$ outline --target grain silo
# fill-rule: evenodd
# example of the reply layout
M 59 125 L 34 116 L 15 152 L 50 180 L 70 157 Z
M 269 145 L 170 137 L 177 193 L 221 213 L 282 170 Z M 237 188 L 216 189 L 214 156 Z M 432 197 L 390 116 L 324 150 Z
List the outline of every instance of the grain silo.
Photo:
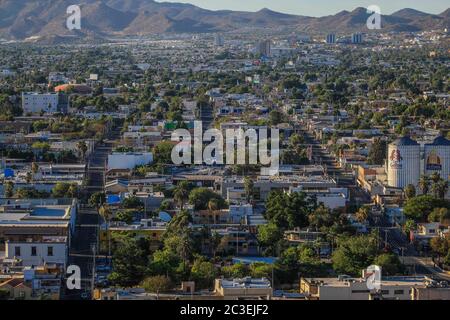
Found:
M 392 187 L 403 188 L 409 184 L 417 186 L 420 175 L 420 145 L 415 141 L 408 137 L 403 137 L 396 140 L 388 145 L 388 155 L 387 153 L 388 161 L 387 165 L 388 179 L 388 185 Z
M 435 138 L 433 142 L 429 144 L 425 144 L 424 151 L 424 175 L 430 176 L 435 172 L 439 173 L 442 179 L 446 180 L 450 180 L 450 140 L 445 139 L 443 136 L 438 136 L 440 137 Z

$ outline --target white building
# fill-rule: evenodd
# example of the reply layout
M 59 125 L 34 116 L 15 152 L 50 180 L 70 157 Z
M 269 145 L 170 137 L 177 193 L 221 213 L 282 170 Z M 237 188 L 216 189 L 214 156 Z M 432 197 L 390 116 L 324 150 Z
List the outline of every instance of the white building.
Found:
M 403 137 L 389 144 L 388 149 L 387 174 L 388 172 L 388 185 L 392 187 L 403 188 L 410 184 L 417 186 L 420 176 L 420 145 L 415 141 L 408 137 Z
M 5 245 L 5 257 L 8 259 L 19 259 L 22 261 L 22 265 L 27 266 L 40 266 L 53 263 L 59 265 L 66 266 L 68 255 L 68 246 L 67 237 L 61 236 L 58 237 L 54 236 L 44 236 L 40 242 L 33 241 L 15 242 L 7 241 Z
M 115 169 L 133 169 L 137 166 L 152 164 L 153 160 L 153 154 L 150 152 L 137 153 L 133 152 L 127 152 L 125 153 L 117 152 L 108 155 L 108 170 Z
M 43 93 L 43 94 L 32 92 L 27 93 L 22 93 L 22 106 L 24 113 L 39 113 L 43 112 L 50 113 L 63 112 L 63 113 L 67 112 L 69 105 L 68 101 L 68 97 L 64 94 L 60 93 Z

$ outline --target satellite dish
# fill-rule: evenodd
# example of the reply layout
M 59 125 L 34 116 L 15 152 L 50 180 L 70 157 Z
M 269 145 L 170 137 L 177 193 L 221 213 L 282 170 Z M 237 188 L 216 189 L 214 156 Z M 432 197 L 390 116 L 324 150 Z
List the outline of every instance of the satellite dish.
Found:
M 159 219 L 160 219 L 165 222 L 170 222 L 172 218 L 167 212 L 166 212 L 161 211 L 159 214 Z

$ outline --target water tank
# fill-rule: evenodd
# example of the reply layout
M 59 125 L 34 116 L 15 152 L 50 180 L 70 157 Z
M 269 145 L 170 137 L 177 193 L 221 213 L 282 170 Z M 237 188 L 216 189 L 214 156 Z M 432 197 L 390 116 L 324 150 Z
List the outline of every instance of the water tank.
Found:
M 403 137 L 396 140 L 388 145 L 388 152 L 387 156 L 388 160 L 387 166 L 388 178 L 388 185 L 392 187 L 403 188 L 409 184 L 417 186 L 420 176 L 420 145 L 415 141 L 408 137 Z
M 435 172 L 439 173 L 442 179 L 446 180 L 450 180 L 450 140 L 446 139 L 442 136 L 438 136 L 440 137 L 435 138 L 433 142 L 429 144 L 425 144 L 424 151 L 424 175 L 430 176 Z

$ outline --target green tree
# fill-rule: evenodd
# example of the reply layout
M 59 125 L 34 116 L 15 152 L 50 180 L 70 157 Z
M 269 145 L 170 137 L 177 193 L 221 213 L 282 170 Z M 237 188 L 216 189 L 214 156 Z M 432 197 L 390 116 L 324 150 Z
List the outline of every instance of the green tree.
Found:
M 198 188 L 192 190 L 189 195 L 189 203 L 193 205 L 195 210 L 206 210 L 208 206 L 209 201 L 213 199 L 217 200 L 218 209 L 226 208 L 226 203 L 224 199 L 218 194 L 211 190 L 207 188 L 202 187 Z
M 362 222 L 366 221 L 369 217 L 370 210 L 368 206 L 362 206 L 361 209 L 360 207 L 356 213 L 356 219 L 359 221 L 357 222 Z
M 385 141 L 378 138 L 376 139 L 375 139 L 369 152 L 368 158 L 368 162 L 369 164 L 378 165 L 382 165 L 386 159 L 387 147 L 386 141 Z
M 417 221 L 425 221 L 431 212 L 436 208 L 450 208 L 450 203 L 446 200 L 438 199 L 430 195 L 421 195 L 407 200 L 404 207 L 404 213 L 407 218 L 413 219 Z
M 185 202 L 187 201 L 189 197 L 190 187 L 189 183 L 186 181 L 181 181 L 175 188 L 173 195 L 174 195 L 174 199 L 179 205 L 181 210 L 183 210 Z
M 418 185 L 423 195 L 427 195 L 429 191 L 430 185 L 430 180 L 428 176 L 422 175 L 419 180 Z
M 361 271 L 371 265 L 375 257 L 377 252 L 376 237 L 373 235 L 362 235 L 362 236 L 342 238 L 338 240 L 338 248 L 333 253 L 332 258 L 333 268 L 338 272 L 356 276 L 361 273 Z
M 413 184 L 409 184 L 405 187 L 404 192 L 407 199 L 410 199 L 416 196 L 416 189 Z
M 271 222 L 267 224 L 258 226 L 258 232 L 257 234 L 258 240 L 262 245 L 267 246 L 275 245 L 283 236 L 283 232 L 279 229 L 275 223 Z
M 4 184 L 4 193 L 6 198 L 10 198 L 13 197 L 14 193 L 14 183 L 11 181 L 6 181 Z
M 373 264 L 380 266 L 382 270 L 383 275 L 387 276 L 391 276 L 396 275 L 402 272 L 403 270 L 403 266 L 399 259 L 399 258 L 396 254 L 388 253 L 384 253 L 377 256 L 374 261 Z
M 149 293 L 156 293 L 157 297 L 157 299 L 159 299 L 159 295 L 161 292 L 165 292 L 171 289 L 172 285 L 170 279 L 165 276 L 161 275 L 156 275 L 158 276 L 153 276 L 145 278 L 141 284 L 145 291 Z
M 249 202 L 252 200 L 254 191 L 254 183 L 252 179 L 248 177 L 245 177 L 244 180 L 244 188 L 247 202 Z
M 93 206 L 94 207 L 98 210 L 106 201 L 106 197 L 105 193 L 101 192 L 96 192 L 92 194 L 88 201 L 89 205 Z
M 440 263 L 441 257 L 445 257 L 448 253 L 450 248 L 450 240 L 443 238 L 439 237 L 435 237 L 430 240 L 430 246 L 433 252 L 434 253 L 438 256 L 438 260 Z
M 145 251 L 139 246 L 137 241 L 133 239 L 126 239 L 126 241 L 122 242 L 115 251 L 113 257 L 113 271 L 108 278 L 112 283 L 114 285 L 125 287 L 131 287 L 137 285 L 142 281 L 146 271 L 148 262 L 148 258 Z
M 82 160 L 86 159 L 85 158 L 86 153 L 88 149 L 88 147 L 85 141 L 80 141 L 77 143 L 77 147 L 78 151 L 82 154 L 81 155 Z
M 202 257 L 196 259 L 193 264 L 191 270 L 191 275 L 192 279 L 196 281 L 196 285 L 200 288 L 209 288 L 212 286 L 213 282 L 217 275 L 217 271 L 214 265 L 210 262 L 205 260 L 206 259 Z

